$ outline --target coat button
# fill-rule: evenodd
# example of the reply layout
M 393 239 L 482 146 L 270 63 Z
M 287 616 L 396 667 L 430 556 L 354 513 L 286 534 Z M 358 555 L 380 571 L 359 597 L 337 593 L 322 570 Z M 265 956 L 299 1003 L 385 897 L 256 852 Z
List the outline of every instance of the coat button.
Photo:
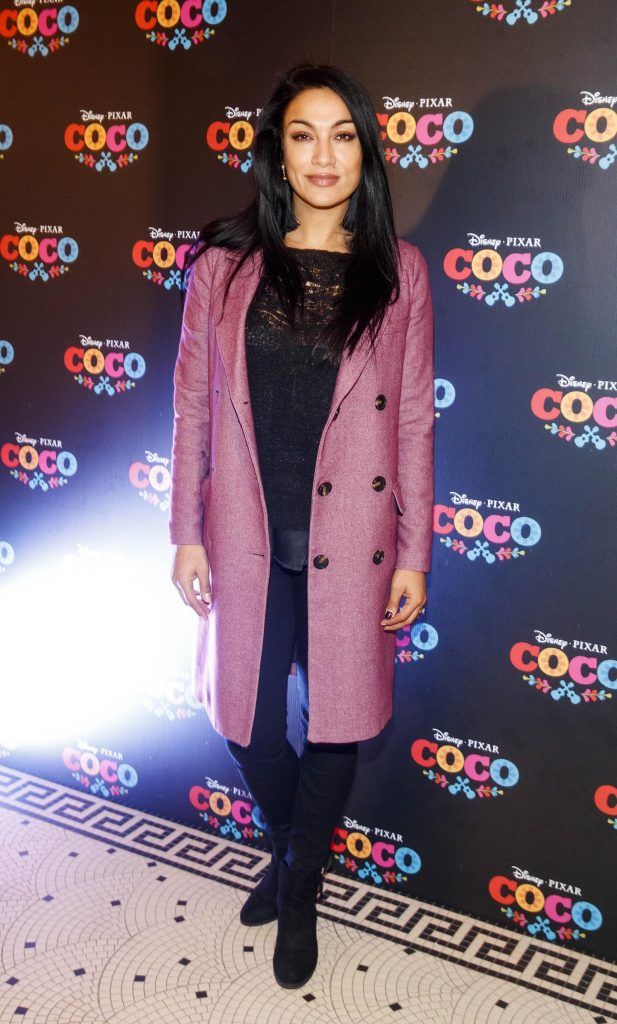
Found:
M 386 404 L 386 398 L 384 394 L 379 394 L 375 400 L 375 406 L 378 410 L 382 410 Z
M 383 490 L 386 485 L 386 479 L 382 476 L 376 476 L 372 482 L 372 486 L 374 490 L 379 491 Z
M 379 564 L 383 560 L 384 556 L 384 551 L 381 549 L 379 549 L 374 552 L 373 557 L 373 563 Z
M 329 494 L 332 488 L 332 483 L 329 481 L 323 481 L 317 489 L 319 494 L 323 496 Z
M 319 554 L 313 559 L 313 563 L 316 568 L 324 568 L 329 564 L 329 560 L 324 554 Z

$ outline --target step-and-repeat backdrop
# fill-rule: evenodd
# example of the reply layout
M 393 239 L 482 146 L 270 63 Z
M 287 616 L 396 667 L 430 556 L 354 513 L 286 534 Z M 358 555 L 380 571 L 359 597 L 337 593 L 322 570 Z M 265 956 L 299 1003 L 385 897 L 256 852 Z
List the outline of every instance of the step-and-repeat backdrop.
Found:
M 267 850 L 262 819 L 204 711 L 191 697 L 189 670 L 196 620 L 171 583 L 172 549 L 167 540 L 174 367 L 181 323 L 180 271 L 186 249 L 206 219 L 241 208 L 250 198 L 254 135 L 276 74 L 300 60 L 335 61 L 355 71 L 370 89 L 383 142 L 399 235 L 419 245 L 429 264 L 435 311 L 436 479 L 433 558 L 426 615 L 397 635 L 394 718 L 380 736 L 362 744 L 357 779 L 333 840 L 334 872 L 398 893 L 411 894 L 552 942 L 614 958 L 617 947 L 615 864 L 617 853 L 617 645 L 615 587 L 617 404 L 615 221 L 617 158 L 617 10 L 614 0 L 456 0 L 375 4 L 365 0 L 314 0 L 310 5 L 214 0 L 49 3 L 1 0 L 0 182 L 0 582 L 1 676 L 0 755 L 3 763 L 106 799 L 174 819 Z M 290 666 L 290 735 L 299 740 L 294 665 Z

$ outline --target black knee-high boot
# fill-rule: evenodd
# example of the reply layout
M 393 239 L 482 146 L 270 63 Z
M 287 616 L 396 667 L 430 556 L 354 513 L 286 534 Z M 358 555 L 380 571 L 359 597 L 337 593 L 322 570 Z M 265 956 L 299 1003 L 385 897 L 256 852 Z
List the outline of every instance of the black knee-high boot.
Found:
M 306 741 L 299 762 L 299 776 L 292 813 L 288 849 L 286 859 L 291 869 L 321 867 L 330 860 L 330 846 L 334 829 L 339 822 L 354 779 L 357 765 L 358 743 L 315 743 Z
M 227 745 L 244 783 L 260 809 L 272 850 L 271 860 L 264 874 L 243 905 L 240 912 L 240 921 L 246 925 L 257 925 L 274 920 L 277 916 L 277 892 L 280 861 L 287 851 L 291 819 L 299 775 L 299 765 L 297 753 L 288 741 L 282 755 L 274 760 L 257 763 L 246 753 L 246 749 L 228 740 Z
M 358 744 L 314 744 L 307 741 L 300 759 L 300 776 L 293 809 L 288 850 L 279 867 L 277 898 L 278 924 L 273 960 L 274 977 L 283 988 L 296 988 L 305 983 L 313 973 L 318 960 L 316 900 L 323 895 L 323 877 L 331 858 L 330 849 L 333 831 L 339 821 L 355 775 Z

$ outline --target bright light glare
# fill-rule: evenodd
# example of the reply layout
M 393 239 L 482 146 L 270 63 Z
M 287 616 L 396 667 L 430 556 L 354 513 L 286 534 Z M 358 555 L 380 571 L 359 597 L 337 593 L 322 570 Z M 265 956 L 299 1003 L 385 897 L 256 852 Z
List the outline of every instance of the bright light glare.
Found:
M 86 740 L 94 728 L 97 734 L 119 720 L 124 724 L 141 709 L 140 695 L 154 687 L 162 675 L 186 674 L 195 627 L 195 613 L 184 605 L 170 579 L 171 561 L 137 559 L 115 551 L 99 551 L 78 544 L 74 552 L 37 568 L 36 572 L 23 572 L 14 580 L 4 579 L 0 592 L 0 621 L 4 633 L 0 651 L 0 744 L 12 749 Z

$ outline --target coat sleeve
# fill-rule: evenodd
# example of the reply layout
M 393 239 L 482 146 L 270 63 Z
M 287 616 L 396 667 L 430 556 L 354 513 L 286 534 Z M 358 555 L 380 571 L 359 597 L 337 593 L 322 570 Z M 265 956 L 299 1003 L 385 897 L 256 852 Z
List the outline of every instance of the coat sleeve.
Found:
M 200 484 L 209 471 L 210 456 L 209 437 L 208 324 L 212 273 L 212 252 L 209 248 L 191 267 L 184 304 L 178 351 L 173 378 L 173 430 L 171 464 L 171 489 L 168 531 L 171 544 L 202 544 L 203 508 Z
M 409 260 L 412 265 L 410 285 L 411 294 L 409 323 L 407 329 L 399 414 L 398 447 L 398 485 L 403 514 L 398 516 L 397 556 L 396 568 L 430 571 L 433 527 L 434 475 L 434 366 L 433 311 L 428 267 L 422 252 L 415 246 Z

